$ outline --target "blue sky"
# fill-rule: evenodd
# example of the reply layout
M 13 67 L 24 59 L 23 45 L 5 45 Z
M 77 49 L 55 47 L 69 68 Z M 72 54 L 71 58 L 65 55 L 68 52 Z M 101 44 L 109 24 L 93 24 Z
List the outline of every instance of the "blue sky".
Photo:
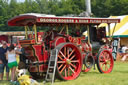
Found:
M 18 0 L 16 1 L 22 2 L 26 1 L 24 0 Z
M 26 0 L 17 0 L 17 2 L 24 2 Z M 10 3 L 10 0 L 9 1 Z M 33 1 L 34 1 L 35 0 L 33 0 Z
M 17 0 L 17 2 L 24 2 L 26 0 Z M 10 2 L 11 0 L 8 1 Z
M 24 2 L 26 0 L 16 0 L 19 2 Z M 34 1 L 35 0 L 33 0 L 33 1 Z

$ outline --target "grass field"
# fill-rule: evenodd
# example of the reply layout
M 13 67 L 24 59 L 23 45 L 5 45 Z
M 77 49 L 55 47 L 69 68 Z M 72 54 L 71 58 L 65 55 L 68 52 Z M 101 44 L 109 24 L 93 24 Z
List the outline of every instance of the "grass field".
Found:
M 82 72 L 79 77 L 75 80 L 69 81 L 62 81 L 56 80 L 54 84 L 55 85 L 128 85 L 128 62 L 115 62 L 113 71 L 109 74 L 103 74 L 99 73 L 97 69 L 95 70 L 91 69 L 91 71 L 87 73 L 84 73 Z M 0 81 L 0 85 L 9 85 L 9 82 L 5 81 Z M 50 85 L 50 83 L 46 83 L 45 85 Z M 43 81 L 40 81 L 41 85 L 43 85 L 42 82 Z

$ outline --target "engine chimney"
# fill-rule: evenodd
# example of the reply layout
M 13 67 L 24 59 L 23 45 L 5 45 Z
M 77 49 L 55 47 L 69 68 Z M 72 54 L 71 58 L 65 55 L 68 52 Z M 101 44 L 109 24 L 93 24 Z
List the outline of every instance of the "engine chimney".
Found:
M 88 15 L 88 17 L 90 17 L 92 13 L 91 12 L 91 0 L 85 0 L 86 7 L 86 11 Z

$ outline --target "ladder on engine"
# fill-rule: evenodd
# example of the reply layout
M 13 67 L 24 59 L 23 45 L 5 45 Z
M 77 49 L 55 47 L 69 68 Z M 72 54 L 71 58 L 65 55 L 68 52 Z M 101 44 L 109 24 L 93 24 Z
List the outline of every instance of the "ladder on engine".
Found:
M 57 60 L 57 55 L 58 51 L 59 50 L 55 49 L 51 51 L 51 55 L 49 59 L 48 67 L 45 79 L 44 84 L 46 81 L 50 81 L 51 83 L 51 85 L 53 85 L 55 77 L 56 66 L 57 62 L 56 64 Z

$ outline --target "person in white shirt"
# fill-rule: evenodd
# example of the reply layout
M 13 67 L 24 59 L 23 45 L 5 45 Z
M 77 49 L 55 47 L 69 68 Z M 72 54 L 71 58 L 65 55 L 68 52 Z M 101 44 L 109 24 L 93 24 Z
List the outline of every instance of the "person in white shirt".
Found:
M 18 65 L 16 59 L 16 54 L 21 54 L 21 52 L 17 51 L 14 50 L 14 45 L 12 43 L 9 48 L 9 49 L 6 54 L 6 58 L 8 61 L 8 65 L 11 70 L 11 82 L 14 82 L 15 78 L 15 74 L 16 68 Z
M 0 45 L 1 48 L 3 46 L 1 42 Z
M 127 46 L 123 46 L 122 49 L 122 53 L 127 53 L 125 52 L 126 50 L 127 48 L 128 50 L 128 47 Z
M 121 61 L 125 61 L 128 55 L 128 45 L 123 47 L 122 48 L 122 53 L 124 53 L 123 57 L 122 57 Z

